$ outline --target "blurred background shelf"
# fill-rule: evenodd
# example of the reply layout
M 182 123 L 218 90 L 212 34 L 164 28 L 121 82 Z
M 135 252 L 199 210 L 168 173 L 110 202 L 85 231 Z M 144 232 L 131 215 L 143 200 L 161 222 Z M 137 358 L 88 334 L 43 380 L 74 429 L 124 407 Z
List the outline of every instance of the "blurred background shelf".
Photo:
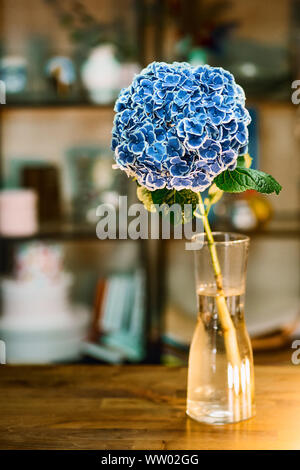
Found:
M 292 216 L 281 214 L 282 215 L 276 214 L 265 226 L 252 230 L 243 229 L 243 233 L 248 234 L 251 238 L 255 237 L 259 237 L 282 238 L 282 239 L 289 238 L 300 238 L 300 218 L 298 214 L 295 214 Z M 226 226 L 220 224 L 216 226 L 216 229 L 221 230 L 229 230 L 234 228 Z
M 22 110 L 27 109 L 32 110 L 45 108 L 50 110 L 52 109 L 57 110 L 66 108 L 70 108 L 74 109 L 78 108 L 79 110 L 83 108 L 89 109 L 110 110 L 114 108 L 114 103 L 108 104 L 97 104 L 86 101 L 60 101 L 56 102 L 48 101 L 31 101 L 25 102 L 25 101 L 5 103 L 7 104 L 0 106 L 0 112 L 4 112 L 12 110 Z
M 1 189 L 36 190 L 39 199 L 38 228 L 33 236 L 0 237 L 0 269 L 7 294 L 9 288 L 4 281 L 19 277 L 18 262 L 35 258 L 43 247 L 50 261 L 59 250 L 64 259 L 61 275 L 70 274 L 73 279 L 69 294 L 71 308 L 78 302 L 86 308 L 90 327 L 95 321 L 96 311 L 105 311 L 110 324 L 113 309 L 110 304 L 97 309 L 102 282 L 113 291 L 116 324 L 126 323 L 126 328 L 107 337 L 101 333 L 91 347 L 87 345 L 73 361 L 92 360 L 105 362 L 104 357 L 125 362 L 134 357 L 141 362 L 185 363 L 196 316 L 192 254 L 185 250 L 183 240 L 99 240 L 96 235 L 96 206 L 109 202 L 118 210 L 118 195 L 128 195 L 130 203 L 137 202 L 134 185 L 112 168 L 113 156 L 110 146 L 114 102 L 120 88 L 129 85 L 135 73 L 152 60 L 187 61 L 196 64 L 220 65 L 234 73 L 236 79 L 245 89 L 252 122 L 250 129 L 250 151 L 255 167 L 272 174 L 284 186 L 280 196 L 260 196 L 254 193 L 223 198 L 210 220 L 214 229 L 244 232 L 252 238 L 246 305 L 247 322 L 254 336 L 267 330 L 290 326 L 299 313 L 299 253 L 300 249 L 299 206 L 299 171 L 300 107 L 292 103 L 292 81 L 300 78 L 300 0 L 265 1 L 257 0 L 196 0 L 192 2 L 181 0 L 17 0 L 0 0 L 0 79 L 7 82 L 6 104 L 0 104 L 0 163 Z M 126 303 L 125 284 L 140 283 L 145 276 L 142 291 L 144 305 L 130 311 L 122 308 Z M 142 335 L 127 336 L 131 316 L 143 322 Z M 146 346 L 141 355 L 141 338 Z M 18 340 L 21 345 L 22 335 L 18 331 Z M 2 302 L 2 314 L 7 309 Z
M 101 242 L 110 241 L 128 241 L 119 237 L 118 231 L 115 239 L 107 239 L 101 240 L 97 238 L 95 225 L 89 224 L 85 224 L 65 223 L 58 221 L 60 222 L 55 222 L 42 224 L 37 232 L 29 235 L 15 236 L 2 236 L 2 242 L 26 242 L 36 240 L 78 241 L 83 240 L 96 242 L 95 241 Z

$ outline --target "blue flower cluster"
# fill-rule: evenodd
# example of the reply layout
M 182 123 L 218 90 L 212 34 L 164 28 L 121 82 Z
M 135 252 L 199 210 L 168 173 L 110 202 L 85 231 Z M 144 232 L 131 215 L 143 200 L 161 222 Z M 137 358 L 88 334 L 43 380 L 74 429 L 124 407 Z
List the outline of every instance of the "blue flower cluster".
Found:
M 247 153 L 248 135 L 247 126 L 250 122 L 249 114 L 245 107 L 245 96 L 241 87 L 235 83 L 234 77 L 226 70 L 205 65 L 194 67 L 186 63 L 176 63 L 172 64 L 153 62 L 135 77 L 131 85 L 121 91 L 115 105 L 116 112 L 112 134 L 112 148 L 115 152 L 117 167 L 123 170 L 130 176 L 136 177 L 139 184 L 151 190 L 164 188 L 180 190 L 190 189 L 196 192 L 202 191 L 209 186 L 217 175 L 227 169 L 235 169 L 238 156 Z

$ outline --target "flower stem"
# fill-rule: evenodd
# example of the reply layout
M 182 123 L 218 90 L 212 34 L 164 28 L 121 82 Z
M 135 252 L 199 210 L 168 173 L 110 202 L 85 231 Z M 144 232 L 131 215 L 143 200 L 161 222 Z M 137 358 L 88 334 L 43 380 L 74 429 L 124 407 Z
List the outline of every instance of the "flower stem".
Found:
M 202 217 L 205 232 L 207 236 L 208 245 L 212 261 L 217 290 L 216 302 L 220 321 L 223 330 L 225 346 L 228 359 L 233 367 L 238 366 L 238 371 L 240 367 L 240 356 L 236 333 L 236 330 L 227 306 L 223 285 L 223 280 L 215 242 L 213 236 L 208 219 L 207 213 L 205 210 L 204 204 L 200 192 L 198 196 L 200 212 Z

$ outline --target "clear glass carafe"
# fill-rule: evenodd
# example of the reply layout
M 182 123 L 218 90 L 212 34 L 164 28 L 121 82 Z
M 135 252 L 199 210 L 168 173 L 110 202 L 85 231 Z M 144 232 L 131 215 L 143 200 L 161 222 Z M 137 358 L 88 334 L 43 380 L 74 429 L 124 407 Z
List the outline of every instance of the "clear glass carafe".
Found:
M 208 242 L 205 235 L 200 234 L 195 237 L 200 246 L 195 252 L 196 276 L 196 288 L 198 303 L 198 316 L 197 323 L 190 349 L 189 359 L 187 405 L 187 414 L 192 418 L 198 421 L 213 424 L 221 424 L 237 422 L 251 417 L 255 414 L 254 395 L 254 378 L 252 349 L 244 318 L 246 268 L 249 244 L 249 237 L 232 233 L 214 233 L 215 246 L 222 275 L 222 285 L 223 291 L 218 290 Z

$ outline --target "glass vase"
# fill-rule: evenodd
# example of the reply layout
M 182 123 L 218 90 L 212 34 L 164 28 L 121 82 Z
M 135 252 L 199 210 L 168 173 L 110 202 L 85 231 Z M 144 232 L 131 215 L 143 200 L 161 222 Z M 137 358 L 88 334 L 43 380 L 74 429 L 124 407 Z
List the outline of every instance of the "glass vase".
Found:
M 195 235 L 194 240 L 197 244 L 195 251 L 196 283 L 196 290 L 198 306 L 198 316 L 197 323 L 190 349 L 189 358 L 187 404 L 187 414 L 192 418 L 198 421 L 213 424 L 233 423 L 250 418 L 255 414 L 254 393 L 254 378 L 252 349 L 244 318 L 245 288 L 247 260 L 250 239 L 242 234 L 213 232 L 215 255 L 218 259 L 221 272 L 221 280 L 216 278 L 212 260 L 212 250 L 205 234 Z

